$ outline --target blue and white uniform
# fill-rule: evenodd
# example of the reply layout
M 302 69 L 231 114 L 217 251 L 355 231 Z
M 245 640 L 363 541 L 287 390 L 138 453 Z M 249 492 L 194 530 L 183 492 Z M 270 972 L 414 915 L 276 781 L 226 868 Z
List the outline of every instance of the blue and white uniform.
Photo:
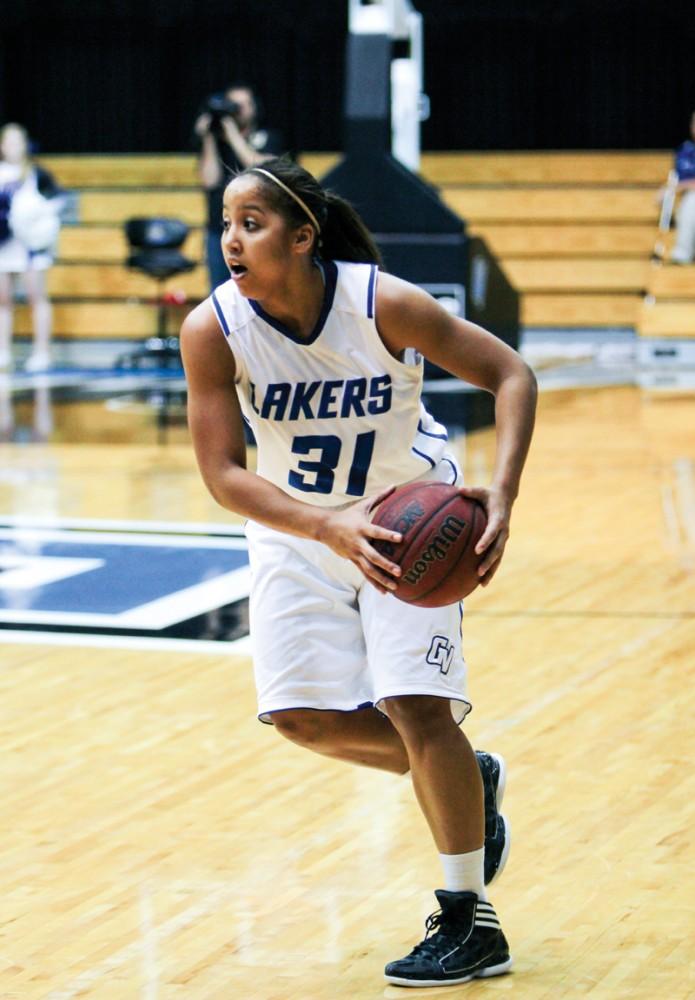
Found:
M 681 194 L 677 213 L 677 227 L 676 240 L 672 250 L 671 259 L 677 263 L 687 264 L 695 261 L 695 189 L 686 190 Z M 679 181 L 691 181 L 695 179 L 695 142 L 688 140 L 676 150 L 675 167 Z
M 410 481 L 433 469 L 445 455 L 447 431 L 428 414 L 420 400 L 423 367 L 420 358 L 395 359 L 386 349 L 375 327 L 374 310 L 377 276 L 376 265 L 328 262 L 325 266 L 325 299 L 317 324 L 308 340 L 301 340 L 272 317 L 266 315 L 259 304 L 242 296 L 232 281 L 218 288 L 211 299 L 236 360 L 237 390 L 243 414 L 252 428 L 259 448 L 257 472 L 297 499 L 324 506 L 337 506 L 396 484 Z
M 257 473 L 297 499 L 322 506 L 343 506 L 388 487 L 421 478 L 454 483 L 460 480 L 459 468 L 447 450 L 447 431 L 428 414 L 421 401 L 423 360 L 410 350 L 402 360 L 392 357 L 381 339 L 375 323 L 377 265 L 326 261 L 324 301 L 316 326 L 307 340 L 299 338 L 253 300 L 243 297 L 232 280 L 217 288 L 210 299 L 236 363 L 236 390 L 244 417 L 253 430 L 258 447 Z M 247 526 L 252 573 L 251 630 L 261 719 L 274 711 L 301 707 L 349 710 L 401 694 L 433 694 L 451 698 L 455 717 L 462 718 L 471 707 L 466 699 L 458 606 L 435 609 L 413 608 L 373 588 L 354 565 L 321 544 L 249 522 Z
M 0 161 L 0 273 L 22 274 L 28 270 L 45 271 L 53 265 L 54 245 L 58 237 L 59 215 L 62 199 L 58 197 L 48 199 L 43 197 L 39 187 L 41 175 L 47 179 L 47 183 L 54 185 L 53 178 L 44 171 L 39 172 L 35 167 L 25 177 L 20 166 Z M 14 233 L 11 226 L 13 207 L 15 212 L 20 205 L 24 226 L 24 234 Z M 20 237 L 30 231 L 33 238 L 49 233 L 40 249 L 33 249 Z

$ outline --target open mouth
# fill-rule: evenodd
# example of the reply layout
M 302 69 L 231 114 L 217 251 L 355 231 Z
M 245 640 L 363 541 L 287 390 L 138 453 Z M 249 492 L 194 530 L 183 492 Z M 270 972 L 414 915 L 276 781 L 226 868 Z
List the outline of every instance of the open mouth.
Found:
M 240 277 L 247 273 L 247 267 L 241 264 L 230 264 L 229 267 L 231 272 L 234 277 Z

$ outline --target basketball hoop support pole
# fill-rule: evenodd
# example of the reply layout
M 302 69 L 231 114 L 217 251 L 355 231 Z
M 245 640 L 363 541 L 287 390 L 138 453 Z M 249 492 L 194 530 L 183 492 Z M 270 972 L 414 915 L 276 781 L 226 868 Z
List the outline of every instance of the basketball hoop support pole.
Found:
M 414 10 L 409 0 L 349 0 L 349 24 L 345 151 L 376 147 L 381 152 L 389 152 L 410 170 L 418 171 L 420 163 L 420 122 L 429 116 L 429 102 L 423 91 L 423 31 L 421 15 Z M 398 58 L 393 58 L 396 42 L 399 49 Z

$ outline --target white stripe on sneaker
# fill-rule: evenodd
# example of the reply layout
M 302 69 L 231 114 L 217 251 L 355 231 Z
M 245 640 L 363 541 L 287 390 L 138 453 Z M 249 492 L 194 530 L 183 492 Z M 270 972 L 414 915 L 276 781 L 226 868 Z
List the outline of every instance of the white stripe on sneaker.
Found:
M 494 909 L 490 903 L 486 901 L 479 901 L 476 906 L 476 910 L 474 924 L 477 926 L 492 928 L 502 930 L 498 918 Z

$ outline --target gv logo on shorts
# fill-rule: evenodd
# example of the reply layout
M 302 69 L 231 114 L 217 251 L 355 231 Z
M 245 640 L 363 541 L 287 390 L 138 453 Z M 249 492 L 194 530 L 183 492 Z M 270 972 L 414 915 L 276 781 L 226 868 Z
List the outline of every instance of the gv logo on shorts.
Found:
M 455 647 L 446 637 L 439 635 L 435 635 L 432 639 L 426 658 L 427 663 L 438 667 L 441 673 L 445 675 L 449 672 L 450 667 L 454 657 Z

